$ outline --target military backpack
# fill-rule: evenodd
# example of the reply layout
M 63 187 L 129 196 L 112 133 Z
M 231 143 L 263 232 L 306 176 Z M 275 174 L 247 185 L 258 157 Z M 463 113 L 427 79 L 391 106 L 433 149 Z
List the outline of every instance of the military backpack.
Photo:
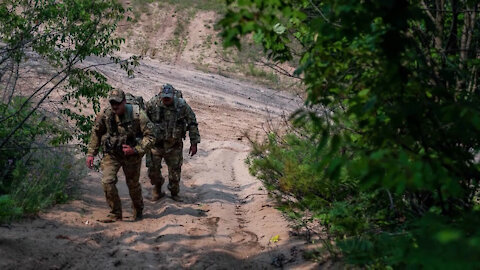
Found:
M 125 96 L 127 105 L 128 104 L 137 105 L 141 108 L 139 109 L 145 110 L 145 104 L 144 100 L 142 96 L 135 96 L 130 93 L 126 93 Z

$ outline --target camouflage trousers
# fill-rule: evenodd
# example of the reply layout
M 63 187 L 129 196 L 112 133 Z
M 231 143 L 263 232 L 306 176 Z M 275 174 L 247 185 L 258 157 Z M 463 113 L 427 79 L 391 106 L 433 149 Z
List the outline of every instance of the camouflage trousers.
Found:
M 163 147 L 158 147 L 156 146 L 151 149 L 152 155 L 152 161 L 148 169 L 148 175 L 152 185 L 156 187 L 159 193 L 160 193 L 162 185 L 164 184 L 165 180 L 161 172 L 161 163 L 164 158 L 168 168 L 168 180 L 169 178 L 168 188 L 172 195 L 177 195 L 180 189 L 179 185 L 181 177 L 181 167 L 183 163 L 183 142 L 179 141 L 172 146 L 166 149 Z
M 143 210 L 144 206 L 141 187 L 139 181 L 140 172 L 142 157 L 137 155 L 127 157 L 118 155 L 106 154 L 102 160 L 101 167 L 103 175 L 102 179 L 102 183 L 107 203 L 111 209 L 110 213 L 118 217 L 122 217 L 122 207 L 116 184 L 118 181 L 117 174 L 121 166 L 122 167 L 126 180 L 132 202 L 132 208 L 136 210 Z

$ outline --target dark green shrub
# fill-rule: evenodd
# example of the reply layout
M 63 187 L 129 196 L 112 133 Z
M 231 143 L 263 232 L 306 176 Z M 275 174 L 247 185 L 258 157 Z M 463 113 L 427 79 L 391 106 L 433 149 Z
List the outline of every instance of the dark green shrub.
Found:
M 15 201 L 12 199 L 10 195 L 0 195 L 0 223 L 7 222 L 8 222 L 19 217 L 23 214 L 22 209 L 16 205 Z
M 45 149 L 40 151 L 35 151 L 27 162 L 22 161 L 17 163 L 16 169 L 13 173 L 14 177 L 10 193 L 16 205 L 21 208 L 25 214 L 34 213 L 58 203 L 65 203 L 71 196 L 75 183 L 79 181 L 82 177 L 86 175 L 83 166 L 83 162 L 74 158 L 75 151 L 60 149 Z
M 84 175 L 79 162 L 75 157 L 76 150 L 66 145 L 49 144 L 48 141 L 55 141 L 58 136 L 62 136 L 64 131 L 39 113 L 34 113 L 23 125 L 4 148 L 0 149 L 0 172 L 1 176 L 0 181 L 0 222 L 7 222 L 20 217 L 24 214 L 33 214 L 54 204 L 67 202 L 72 193 L 73 183 Z M 28 105 L 21 109 L 26 99 L 21 97 L 14 97 L 9 105 L 0 104 L 0 118 L 10 115 L 14 115 L 6 119 L 0 127 L 0 139 L 21 121 L 31 109 Z
M 443 215 L 440 207 L 430 207 L 428 211 L 419 217 L 417 206 L 412 202 L 407 188 L 399 192 L 390 192 L 387 188 L 372 186 L 366 189 L 358 179 L 358 170 L 341 170 L 336 178 L 329 174 L 335 164 L 335 160 L 345 154 L 341 152 L 331 155 L 332 142 L 328 142 L 319 150 L 321 140 L 304 137 L 310 130 L 303 129 L 302 131 L 281 136 L 271 133 L 264 143 L 253 142 L 253 149 L 247 160 L 251 173 L 259 178 L 265 185 L 269 191 L 275 194 L 281 204 L 280 209 L 301 226 L 306 226 L 314 221 L 319 221 L 329 235 L 336 241 L 337 249 L 328 246 L 328 239 L 324 241 L 325 249 L 332 253 L 341 252 L 346 263 L 381 269 L 386 267 L 436 269 L 477 269 L 480 265 L 480 206 L 449 216 Z M 307 211 L 310 218 L 305 220 Z
M 304 128 L 300 140 L 311 146 L 299 148 L 291 139 L 277 138 L 266 143 L 260 152 L 253 152 L 254 159 L 266 161 L 252 161 L 254 170 L 275 192 L 290 195 L 296 208 L 316 212 L 330 233 L 334 235 L 346 261 L 356 265 L 377 268 L 387 267 L 444 269 L 449 268 L 478 269 L 480 258 L 477 244 L 477 232 L 469 226 L 478 227 L 478 197 L 480 186 L 480 167 L 478 163 L 480 152 L 480 95 L 478 49 L 480 45 L 480 16 L 478 1 L 425 1 L 285 0 L 229 0 L 228 12 L 220 22 L 225 45 L 241 47 L 240 37 L 251 35 L 272 61 L 287 62 L 297 56 L 301 59 L 295 73 L 301 76 L 308 96 L 305 101 L 306 108 L 293 116 L 294 122 Z M 264 176 L 273 172 L 272 180 Z M 285 152 L 287 159 L 278 154 Z

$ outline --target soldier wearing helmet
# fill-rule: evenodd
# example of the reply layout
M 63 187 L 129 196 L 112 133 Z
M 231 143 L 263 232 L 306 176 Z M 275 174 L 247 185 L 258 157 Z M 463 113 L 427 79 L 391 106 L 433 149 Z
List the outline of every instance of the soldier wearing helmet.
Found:
M 147 161 L 148 175 L 153 186 L 152 196 L 152 200 L 157 200 L 164 196 L 162 190 L 162 186 L 165 181 L 161 173 L 161 163 L 164 159 L 168 169 L 168 188 L 170 191 L 172 199 L 179 201 L 183 201 L 179 196 L 179 186 L 181 175 L 181 168 L 183 161 L 183 141 L 186 137 L 186 132 L 188 131 L 190 142 L 189 154 L 192 156 L 197 153 L 197 144 L 200 143 L 200 136 L 195 114 L 191 108 L 172 85 L 166 84 L 161 87 L 160 93 L 151 99 L 146 106 L 146 111 L 148 116 L 154 124 L 155 128 L 156 141 L 151 150 L 151 160 Z

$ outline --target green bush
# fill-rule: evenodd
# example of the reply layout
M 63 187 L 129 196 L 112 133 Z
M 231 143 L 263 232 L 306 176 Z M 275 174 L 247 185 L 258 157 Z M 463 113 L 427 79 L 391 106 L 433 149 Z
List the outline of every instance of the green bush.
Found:
M 448 216 L 442 215 L 440 207 L 431 207 L 426 214 L 419 217 L 413 204 L 409 202 L 409 193 L 404 190 L 400 193 L 392 193 L 383 187 L 364 188 L 358 180 L 358 171 L 344 169 L 332 174 L 336 165 L 336 160 L 347 154 L 342 151 L 332 152 L 336 148 L 331 140 L 324 141 L 321 137 L 307 136 L 313 134 L 311 130 L 304 128 L 297 132 L 280 136 L 272 132 L 264 142 L 253 142 L 253 149 L 247 160 L 251 173 L 260 179 L 271 193 L 276 194 L 282 209 L 301 226 L 307 226 L 307 222 L 319 221 L 336 243 L 336 248 L 325 246 L 327 250 L 334 253 L 340 251 L 346 263 L 377 269 L 386 267 L 403 268 L 448 269 L 474 269 L 480 266 L 480 208 L 479 204 L 471 210 Z M 305 222 L 306 212 L 311 218 Z M 359 160 L 352 155 L 352 160 Z
M 478 238 L 479 221 L 478 196 L 480 189 L 480 168 L 478 160 L 480 153 L 480 95 L 478 50 L 480 41 L 478 1 L 424 1 L 394 0 L 390 1 L 318 0 L 228 0 L 228 11 L 220 23 L 224 45 L 241 47 L 241 37 L 252 37 L 271 61 L 286 62 L 299 57 L 300 61 L 295 73 L 301 77 L 306 93 L 305 108 L 293 116 L 294 123 L 304 128 L 296 135 L 300 143 L 288 137 L 272 137 L 251 158 L 253 169 L 275 193 L 282 193 L 296 209 L 314 213 L 336 239 L 347 263 L 374 268 L 392 267 L 401 268 L 447 268 L 480 269 Z
M 65 131 L 52 123 L 39 113 L 34 113 L 23 125 L 4 148 L 0 149 L 0 172 L 1 176 L 0 181 L 0 222 L 9 222 L 26 214 L 33 214 L 54 204 L 66 202 L 72 193 L 72 187 L 76 180 L 83 176 L 83 167 L 75 157 L 76 151 L 66 145 L 57 145 L 55 142 L 59 136 L 63 136 Z M 4 138 L 6 134 L 22 120 L 31 108 L 24 97 L 14 97 L 9 104 L 0 104 L 0 118 L 5 119 L 0 127 L 0 138 Z
M 69 199 L 72 194 L 74 184 L 83 176 L 85 176 L 82 162 L 76 159 L 74 153 L 76 152 L 58 149 L 39 150 L 32 154 L 28 162 L 19 162 L 16 167 L 11 191 L 12 198 L 17 206 L 20 207 L 25 214 L 34 213 L 58 203 L 64 203 Z
M 74 156 L 75 152 L 67 151 L 65 143 L 74 141 L 85 149 L 93 122 L 93 115 L 84 116 L 83 109 L 92 108 L 96 114 L 100 109 L 100 98 L 105 97 L 112 88 L 107 82 L 107 78 L 92 66 L 82 64 L 87 57 L 96 56 L 108 59 L 131 76 L 134 67 L 138 65 L 138 57 L 134 56 L 124 59 L 115 55 L 124 41 L 114 33 L 119 22 L 124 19 L 124 8 L 117 0 L 92 1 L 88 0 L 58 1 L 35 1 L 34 5 L 30 1 L 6 0 L 0 2 L 0 91 L 1 95 L 0 108 L 0 187 L 2 222 L 7 221 L 21 213 L 33 213 L 53 204 L 65 201 L 68 197 L 66 192 L 69 188 L 68 181 L 77 173 Z M 60 98 L 59 103 L 51 103 L 45 107 L 53 92 Z M 56 117 L 55 113 L 68 117 L 66 123 L 59 118 L 52 119 L 51 115 Z M 49 109 L 47 114 L 41 112 L 45 109 Z M 39 68 L 32 68 L 37 63 Z M 35 80 L 29 81 L 29 76 Z
M 15 202 L 11 197 L 10 195 L 0 195 L 0 223 L 7 222 L 8 222 L 21 216 L 23 212 L 21 208 L 17 206 Z
M 0 195 L 0 223 L 7 222 L 17 219 L 26 214 L 34 214 L 53 205 L 67 202 L 74 195 L 76 183 L 86 174 L 83 163 L 75 158 L 75 152 L 71 150 L 58 149 L 52 148 L 46 148 L 32 152 L 27 156 L 16 163 L 12 175 L 10 186 L 5 195 Z
M 33 145 L 37 138 L 44 136 L 48 133 L 53 133 L 59 131 L 56 127 L 47 121 L 45 117 L 35 112 L 13 136 L 6 146 L 0 150 L 0 195 L 10 191 L 13 179 L 12 174 L 16 167 L 18 161 L 24 157 L 30 152 Z M 0 125 L 0 139 L 5 138 L 9 132 L 19 124 L 26 116 L 30 111 L 31 106 L 26 102 L 26 98 L 17 96 L 12 98 L 11 104 L 0 103 L 0 119 L 2 119 L 2 125 Z

